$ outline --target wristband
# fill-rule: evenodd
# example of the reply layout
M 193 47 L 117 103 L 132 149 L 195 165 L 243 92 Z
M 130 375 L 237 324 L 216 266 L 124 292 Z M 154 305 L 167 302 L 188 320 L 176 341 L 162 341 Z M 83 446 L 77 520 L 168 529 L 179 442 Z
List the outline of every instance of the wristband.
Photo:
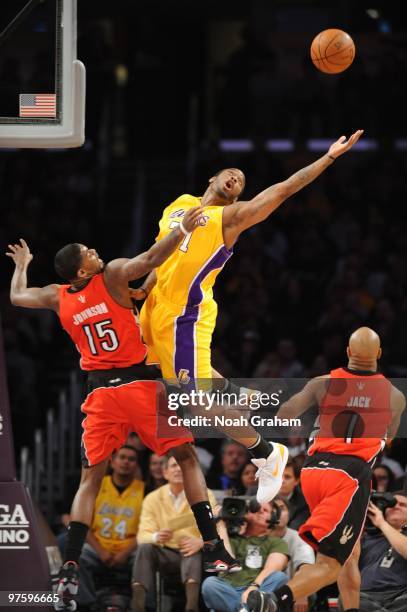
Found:
M 334 161 L 336 160 L 336 158 L 328 154 L 327 153 L 328 158 L 329 158 Z
M 227 395 L 235 394 L 237 398 L 240 398 L 241 388 L 234 383 L 232 383 L 229 379 L 225 379 L 226 381 L 224 388 L 220 391 L 220 395 L 223 396 L 223 394 L 229 394 Z
M 183 224 L 183 220 L 182 219 L 179 226 L 182 232 L 185 236 L 187 236 L 192 232 L 187 231 L 184 226 Z

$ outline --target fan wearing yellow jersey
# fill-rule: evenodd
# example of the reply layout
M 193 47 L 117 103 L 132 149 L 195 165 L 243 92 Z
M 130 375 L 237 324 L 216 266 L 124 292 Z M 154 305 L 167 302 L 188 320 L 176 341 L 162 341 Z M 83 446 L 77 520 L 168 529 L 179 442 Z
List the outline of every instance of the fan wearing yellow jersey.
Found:
M 165 209 L 160 224 L 160 230 L 157 240 L 161 240 L 179 224 L 187 210 L 198 205 L 205 207 L 200 227 L 187 234 L 177 250 L 159 267 L 151 273 L 135 296 L 139 299 L 148 296 L 141 312 L 141 325 L 144 339 L 148 346 L 147 363 L 159 363 L 164 378 L 171 382 L 177 381 L 184 385 L 198 385 L 203 388 L 211 386 L 213 376 L 218 377 L 211 364 L 211 341 L 216 322 L 217 308 L 212 289 L 218 274 L 233 252 L 233 246 L 243 231 L 264 220 L 289 197 L 310 183 L 332 164 L 336 158 L 346 152 L 359 140 L 364 130 L 358 130 L 347 141 L 344 135 L 330 147 L 327 153 L 310 165 L 296 173 L 286 180 L 271 186 L 248 201 L 237 201 L 245 185 L 245 176 L 241 170 L 235 168 L 223 169 L 209 180 L 209 185 L 202 198 L 183 194 Z M 274 443 L 274 453 L 269 456 L 270 446 L 249 426 L 240 432 L 239 442 L 252 449 L 255 457 L 252 461 L 259 467 L 260 477 L 258 499 L 262 502 L 270 499 L 269 492 L 271 488 L 278 491 L 287 454 L 287 448 Z
M 110 568 L 122 574 L 124 580 L 128 579 L 132 567 L 137 546 L 137 536 L 144 494 L 144 482 L 134 478 L 134 474 L 138 464 L 138 456 L 135 447 L 125 445 L 113 454 L 111 462 L 112 473 L 103 478 L 100 489 L 95 501 L 92 522 L 87 535 L 87 540 L 82 550 L 79 569 L 81 586 L 79 590 L 77 603 L 81 606 L 89 606 L 91 601 L 96 602 L 95 586 L 92 575 Z

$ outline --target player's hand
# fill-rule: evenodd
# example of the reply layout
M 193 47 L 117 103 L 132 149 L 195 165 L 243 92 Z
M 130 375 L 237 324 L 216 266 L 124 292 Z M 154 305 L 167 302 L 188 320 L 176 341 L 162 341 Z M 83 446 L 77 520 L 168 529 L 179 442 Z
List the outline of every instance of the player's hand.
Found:
M 32 261 L 33 257 L 27 244 L 24 239 L 20 239 L 20 244 L 8 244 L 9 251 L 6 252 L 6 255 L 11 258 L 12 258 L 16 266 L 26 267 Z
M 201 550 L 203 546 L 203 542 L 201 538 L 196 537 L 192 537 L 186 536 L 180 540 L 179 545 L 179 549 L 183 557 L 187 557 L 191 556 L 195 554 L 200 550 Z
M 216 518 L 220 515 L 222 509 L 222 505 L 221 504 L 217 504 L 212 508 L 213 517 Z
M 109 551 L 107 549 L 101 548 L 99 552 L 98 550 L 98 555 L 103 564 L 110 566 L 111 563 L 113 558 L 113 554 Z
M 309 600 L 305 597 L 298 600 L 294 603 L 294 606 L 293 611 L 296 612 L 308 612 L 309 608 L 308 601 Z
M 342 136 L 334 143 L 330 147 L 327 154 L 332 157 L 336 158 L 351 149 L 363 134 L 364 130 L 358 130 L 350 136 L 348 140 L 346 140 L 346 136 Z
M 134 289 L 133 288 L 129 288 L 129 292 L 130 298 L 135 300 L 138 301 L 144 300 L 147 296 L 147 294 L 145 290 L 140 288 Z
M 67 528 L 69 527 L 69 524 L 71 520 L 71 515 L 66 513 L 65 513 L 61 515 L 61 521 L 63 525 Z
M 115 553 L 110 562 L 110 567 L 116 567 L 124 565 L 127 561 L 129 556 L 129 553 L 125 550 Z
M 170 529 L 165 528 L 160 530 L 157 535 L 156 542 L 160 544 L 163 544 L 169 541 L 173 536 L 173 531 Z
M 386 522 L 383 513 L 376 505 L 371 502 L 369 503 L 368 512 L 368 516 L 370 519 L 373 525 L 379 529 L 382 529 L 383 526 Z
M 254 586 L 249 586 L 242 594 L 241 599 L 241 603 L 246 604 L 249 593 L 255 590 L 258 590 L 258 588 Z
M 186 231 L 191 232 L 200 224 L 203 219 L 203 212 L 204 208 L 202 206 L 198 206 L 187 210 L 182 219 L 183 225 Z

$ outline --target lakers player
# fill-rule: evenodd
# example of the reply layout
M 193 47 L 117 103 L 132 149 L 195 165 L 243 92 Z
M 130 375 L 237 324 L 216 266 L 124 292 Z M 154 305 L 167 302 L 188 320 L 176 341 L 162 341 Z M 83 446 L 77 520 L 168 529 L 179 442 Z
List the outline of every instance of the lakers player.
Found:
M 357 130 L 347 141 L 345 135 L 331 145 L 327 153 L 312 164 L 296 173 L 286 180 L 271 186 L 257 195 L 251 201 L 237 201 L 245 185 L 245 176 L 241 170 L 234 168 L 222 170 L 210 179 L 209 185 L 202 198 L 186 194 L 179 197 L 165 209 L 161 220 L 158 241 L 164 239 L 173 228 L 178 226 L 187 210 L 200 204 L 204 209 L 200 225 L 193 233 L 186 233 L 183 242 L 164 263 L 151 273 L 136 294 L 137 299 L 147 297 L 141 312 L 141 324 L 148 349 L 147 363 L 159 363 L 164 379 L 187 385 L 196 384 L 208 388 L 219 374 L 213 371 L 211 361 L 211 341 L 217 314 L 217 305 L 213 297 L 213 287 L 217 276 L 233 252 L 233 248 L 241 233 L 254 225 L 263 221 L 289 197 L 313 181 L 341 155 L 349 150 L 359 139 L 364 130 Z M 245 430 L 239 431 L 239 442 L 243 444 L 252 452 L 254 462 L 258 468 L 257 476 L 259 480 L 258 499 L 261 503 L 271 500 L 281 487 L 283 469 L 288 455 L 287 450 L 283 445 L 275 443 L 270 454 L 270 445 L 249 425 Z

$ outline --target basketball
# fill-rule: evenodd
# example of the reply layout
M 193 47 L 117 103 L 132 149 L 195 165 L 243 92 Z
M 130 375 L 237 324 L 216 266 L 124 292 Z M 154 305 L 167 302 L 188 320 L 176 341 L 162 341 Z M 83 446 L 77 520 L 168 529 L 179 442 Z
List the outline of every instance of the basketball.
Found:
M 312 42 L 311 47 L 311 58 L 317 69 L 325 73 L 334 74 L 342 72 L 348 68 L 353 62 L 355 55 L 355 46 L 351 37 L 344 31 L 337 29 L 328 29 L 319 33 Z

